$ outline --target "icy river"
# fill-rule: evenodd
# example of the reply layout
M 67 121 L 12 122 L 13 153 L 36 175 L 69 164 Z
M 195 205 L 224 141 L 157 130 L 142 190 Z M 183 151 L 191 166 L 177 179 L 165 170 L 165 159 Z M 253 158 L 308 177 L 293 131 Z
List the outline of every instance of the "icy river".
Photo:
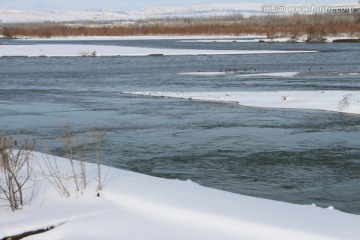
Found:
M 185 49 L 230 50 L 259 50 L 314 51 L 301 53 L 271 54 L 172 56 L 102 57 L 0 57 L 0 131 L 36 139 L 40 148 L 48 148 L 53 155 L 62 155 L 61 143 L 57 138 L 61 133 L 61 127 L 68 123 L 75 137 L 86 134 L 91 128 L 99 128 L 106 132 L 106 138 L 102 148 L 103 161 L 108 165 L 160 177 L 184 180 L 189 179 L 202 185 L 247 195 L 295 203 L 326 207 L 331 206 L 342 211 L 360 214 L 360 115 L 323 111 L 245 107 L 232 103 L 212 102 L 170 98 L 155 98 L 121 93 L 137 91 L 157 91 L 180 92 L 289 91 L 360 90 L 360 45 L 356 43 L 335 43 L 317 44 L 295 43 L 260 43 L 249 40 L 229 39 L 225 41 L 207 41 L 172 39 L 152 39 L 128 40 L 61 41 L 61 44 L 80 44 Z M 58 41 L 5 40 L 9 45 L 28 44 L 58 44 Z M 293 77 L 283 73 L 297 72 Z M 265 76 L 258 73 L 278 73 Z M 199 74 L 205 72 L 225 74 Z

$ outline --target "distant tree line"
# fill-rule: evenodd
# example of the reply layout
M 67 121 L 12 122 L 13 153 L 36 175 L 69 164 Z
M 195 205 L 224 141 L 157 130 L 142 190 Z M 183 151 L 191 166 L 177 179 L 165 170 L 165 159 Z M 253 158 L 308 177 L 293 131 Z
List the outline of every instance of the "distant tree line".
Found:
M 3 24 L 0 29 L 0 33 L 4 36 L 9 38 L 23 36 L 48 38 L 56 36 L 60 37 L 73 36 L 127 36 L 150 35 L 225 35 L 266 34 L 269 38 L 280 37 L 287 37 L 296 38 L 305 34 L 315 41 L 321 40 L 323 36 L 342 34 L 360 34 L 360 14 L 355 13 L 351 14 L 329 14 L 295 15 L 283 15 L 255 16 L 247 18 L 239 14 L 218 17 L 198 18 L 170 18 L 141 20 L 131 23 L 108 23 L 104 24 L 97 22 L 71 23 L 51 22 L 33 23 Z

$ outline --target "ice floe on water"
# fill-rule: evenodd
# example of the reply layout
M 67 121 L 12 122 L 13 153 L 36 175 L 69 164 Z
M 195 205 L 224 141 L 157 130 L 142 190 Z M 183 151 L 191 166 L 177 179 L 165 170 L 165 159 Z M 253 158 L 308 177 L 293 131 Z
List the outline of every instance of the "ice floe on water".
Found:
M 191 75 L 206 76 L 211 76 L 224 75 L 228 73 L 224 72 L 185 72 L 183 73 L 178 73 L 181 75 Z
M 181 75 L 188 75 L 207 76 L 213 76 L 231 74 L 236 74 L 236 76 L 241 77 L 293 77 L 300 73 L 298 72 L 284 72 L 264 73 L 257 73 L 245 74 L 246 73 L 241 74 L 240 75 L 238 70 L 224 70 L 226 71 L 210 72 L 200 72 L 202 71 L 194 72 L 188 72 L 178 73 Z
M 298 72 L 270 72 L 268 73 L 260 73 L 244 74 L 240 74 L 236 76 L 240 77 L 293 77 L 300 73 Z

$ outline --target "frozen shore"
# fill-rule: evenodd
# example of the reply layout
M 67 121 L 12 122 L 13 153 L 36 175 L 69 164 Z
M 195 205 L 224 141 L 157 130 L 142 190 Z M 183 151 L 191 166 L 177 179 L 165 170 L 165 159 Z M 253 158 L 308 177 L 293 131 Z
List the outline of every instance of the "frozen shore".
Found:
M 103 45 L 99 41 L 99 45 L 77 44 L 67 44 L 66 41 L 85 41 L 124 40 L 157 40 L 172 39 L 182 41 L 189 39 L 193 39 L 190 41 L 217 41 L 228 37 L 234 40 L 225 40 L 228 41 L 255 41 L 252 39 L 259 39 L 264 36 L 252 36 L 247 36 L 232 37 L 228 36 L 144 36 L 112 37 L 65 37 L 44 39 L 42 38 L 37 38 L 21 39 L 25 41 L 29 40 L 34 41 L 43 41 L 38 44 L 11 44 L 0 45 L 0 57 L 64 57 L 87 56 L 91 57 L 100 56 L 158 56 L 181 55 L 238 55 L 261 54 L 281 54 L 317 52 L 315 51 L 296 51 L 274 50 L 209 50 L 187 49 L 154 48 L 144 47 L 117 46 Z M 56 41 L 61 43 L 51 44 L 43 43 L 45 42 Z
M 291 51 L 269 50 L 205 50 L 183 49 L 150 48 L 140 47 L 115 46 L 93 45 L 58 44 L 57 44 L 38 44 L 34 45 L 0 45 L 0 57 L 12 57 L 16 56 L 31 57 L 39 57 L 43 56 L 52 57 L 81 56 L 148 56 L 183 55 L 219 55 L 236 54 L 240 55 L 245 54 L 280 54 L 293 53 L 314 52 L 312 51 Z
M 36 37 L 22 36 L 18 36 L 18 39 L 24 40 L 39 41 L 92 41 L 96 40 L 100 41 L 109 40 L 116 40 L 120 41 L 125 40 L 130 40 L 134 41 L 139 40 L 178 40 L 178 42 L 187 43 L 237 43 L 256 42 L 275 43 L 279 43 L 296 42 L 303 43 L 308 41 L 308 36 L 304 34 L 295 38 L 290 36 L 269 38 L 265 35 L 253 35 L 242 35 L 238 36 L 230 35 L 150 35 L 128 36 L 78 36 L 56 37 L 56 36 L 48 38 Z M 333 35 L 328 35 L 324 36 L 320 42 L 329 43 L 340 40 L 340 41 L 358 39 L 360 38 L 360 34 L 337 34 Z
M 325 35 L 318 39 L 312 39 L 308 37 L 309 36 L 305 34 L 294 38 L 290 37 L 281 37 L 267 38 L 259 39 L 260 42 L 275 43 L 297 42 L 301 43 L 308 42 L 315 42 L 319 43 L 323 42 L 324 43 L 332 43 L 332 42 L 348 40 L 350 42 L 355 39 L 359 39 L 360 35 L 358 34 L 343 34 L 329 35 Z
M 241 105 L 255 107 L 280 108 L 299 109 L 308 109 L 332 111 L 356 114 L 360 114 L 360 92 L 356 91 L 279 91 L 277 92 L 132 92 L 128 94 L 156 97 L 168 97 L 207 101 L 235 102 Z
M 227 35 L 206 35 L 208 36 L 200 35 L 141 35 L 137 36 L 79 36 L 57 37 L 46 38 L 30 37 L 26 37 L 20 38 L 24 40 L 41 41 L 85 41 L 90 40 L 88 41 L 97 40 L 133 40 L 177 40 L 187 42 L 194 42 L 192 41 L 198 42 L 218 41 L 223 42 L 223 41 L 227 42 L 232 40 L 236 40 L 241 41 L 241 40 L 248 41 L 252 41 L 258 39 L 263 39 L 267 37 L 264 35 L 243 35 L 239 36 Z
M 318 240 L 356 240 L 360 238 L 360 231 L 358 227 L 360 216 L 345 213 L 335 210 L 331 207 L 325 209 L 310 205 L 298 205 L 250 197 L 203 187 L 190 181 L 183 181 L 163 179 L 117 169 L 110 167 L 101 196 L 96 198 L 96 174 L 97 170 L 95 164 L 86 164 L 88 187 L 83 195 L 71 188 L 72 178 L 66 182 L 67 186 L 71 191 L 71 198 L 61 198 L 55 189 L 46 181 L 39 168 L 45 158 L 57 162 L 60 171 L 68 170 L 70 162 L 66 159 L 34 152 L 30 160 L 36 175 L 26 192 L 27 203 L 22 210 L 14 212 L 4 207 L 0 208 L 0 238 L 16 235 L 25 232 L 54 226 L 55 228 L 44 233 L 31 236 L 25 239 L 147 239 L 152 240 L 171 239 L 175 240 L 208 239 L 230 239 L 299 240 L 307 239 Z M 108 171 L 103 165 L 104 173 Z

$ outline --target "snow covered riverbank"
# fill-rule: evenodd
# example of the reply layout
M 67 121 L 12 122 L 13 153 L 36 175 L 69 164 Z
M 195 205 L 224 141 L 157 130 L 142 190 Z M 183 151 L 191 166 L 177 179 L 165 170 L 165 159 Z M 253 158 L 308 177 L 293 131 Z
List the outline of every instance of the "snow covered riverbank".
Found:
M 108 172 L 101 197 L 96 197 L 96 166 L 92 164 L 87 164 L 87 172 L 88 186 L 84 195 L 72 193 L 72 198 L 61 198 L 55 189 L 44 179 L 39 168 L 45 159 L 50 159 L 57 162 L 60 170 L 69 169 L 69 161 L 62 158 L 54 157 L 35 152 L 32 156 L 31 160 L 36 176 L 34 188 L 29 188 L 26 193 L 31 202 L 21 210 L 14 212 L 4 207 L 0 208 L 0 238 L 14 235 L 27 231 L 40 229 L 55 225 L 53 230 L 26 238 L 29 239 L 180 239 L 247 239 L 274 239 L 278 240 L 283 239 L 324 239 L 328 240 L 335 239 L 354 240 L 360 238 L 360 231 L 358 227 L 360 216 L 340 212 L 332 208 L 324 209 L 311 205 L 304 206 L 279 202 L 240 195 L 203 187 L 190 181 L 168 180 L 112 168 Z M 102 171 L 107 172 L 106 166 Z
M 132 92 L 128 94 L 156 97 L 169 97 L 208 101 L 235 102 L 239 105 L 257 107 L 280 108 L 306 109 L 310 109 L 341 112 L 347 113 L 360 114 L 360 93 L 357 91 L 279 91 L 277 92 Z
M 110 40 L 166 40 L 164 39 L 178 40 L 191 39 L 197 41 L 205 40 L 208 41 L 212 41 L 230 37 L 231 36 L 145 36 L 130 36 L 126 37 L 72 37 L 52 38 L 46 39 L 38 38 L 20 39 L 23 41 L 42 41 L 42 43 L 36 44 L 6 44 L 0 46 L 0 57 L 59 57 L 82 56 L 153 56 L 186 55 L 233 55 L 266 54 L 277 54 L 300 53 L 317 52 L 315 51 L 305 51 L 269 50 L 226 50 L 182 49 L 161 48 L 141 47 L 119 46 L 101 45 L 101 41 Z M 243 36 L 239 37 L 231 37 L 232 41 L 251 41 L 262 38 L 262 36 Z M 94 45 L 82 44 L 80 41 L 99 41 L 99 45 L 95 44 Z M 77 44 L 66 44 L 66 41 L 78 41 L 81 43 Z M 43 43 L 52 41 L 56 41 L 61 43 L 51 44 Z
M 34 45 L 0 45 L 0 57 L 12 57 L 16 56 L 37 57 L 43 56 L 52 57 L 81 56 L 151 56 L 174 55 L 217 55 L 236 54 L 240 55 L 245 54 L 279 54 L 294 53 L 313 52 L 311 51 L 292 51 L 270 50 L 205 50 L 183 49 L 150 48 L 142 47 L 113 46 L 93 45 L 82 45 L 60 44 L 38 44 Z
M 24 37 L 19 39 L 25 40 L 38 41 L 82 41 L 105 40 L 120 40 L 118 41 L 125 40 L 177 40 L 180 42 L 214 42 L 214 41 L 218 42 L 241 41 L 251 42 L 255 41 L 256 42 L 260 39 L 266 38 L 266 35 L 242 35 L 238 36 L 228 35 L 206 35 L 208 36 L 200 35 L 140 35 L 136 36 L 79 36 L 57 37 L 46 38 L 32 37 Z

